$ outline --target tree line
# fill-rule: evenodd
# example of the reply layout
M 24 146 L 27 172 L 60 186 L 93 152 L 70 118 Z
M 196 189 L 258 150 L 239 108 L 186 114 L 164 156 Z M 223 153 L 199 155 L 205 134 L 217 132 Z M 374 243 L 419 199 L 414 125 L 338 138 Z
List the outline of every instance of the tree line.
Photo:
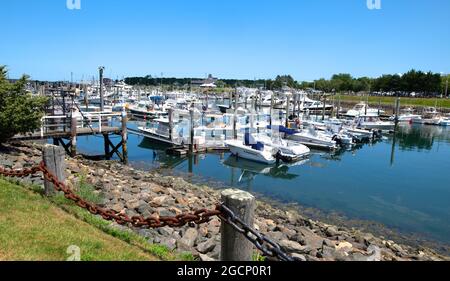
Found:
M 262 88 L 272 90 L 278 90 L 286 87 L 305 90 L 310 89 L 329 93 L 333 92 L 348 93 L 368 92 L 372 93 L 376 92 L 381 93 L 416 93 L 425 96 L 439 95 L 445 92 L 446 83 L 450 76 L 443 76 L 437 73 L 418 71 L 413 69 L 402 75 L 398 74 L 393 75 L 389 74 L 383 75 L 377 78 L 363 77 L 356 78 L 349 74 L 342 73 L 333 75 L 330 80 L 323 78 L 313 81 L 297 81 L 290 75 L 279 75 L 274 79 L 257 79 L 253 80 L 245 79 L 220 79 L 215 84 L 220 88 L 247 87 Z M 130 77 L 125 79 L 125 83 L 132 85 L 157 86 L 162 84 L 175 86 L 190 87 L 193 80 L 203 80 L 198 78 L 156 78 L 149 75 L 145 77 Z

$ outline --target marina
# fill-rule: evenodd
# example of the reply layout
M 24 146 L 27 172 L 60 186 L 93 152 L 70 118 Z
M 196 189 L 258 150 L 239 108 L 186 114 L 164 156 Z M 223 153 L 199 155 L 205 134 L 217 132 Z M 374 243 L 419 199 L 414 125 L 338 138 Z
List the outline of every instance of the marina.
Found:
M 286 280 L 306 275 L 296 264 L 313 263 L 311 275 L 323 277 L 329 262 L 416 262 L 450 261 L 450 94 L 448 90 L 450 71 L 449 1 L 366 0 L 350 1 L 181 1 L 102 1 L 69 0 L 43 1 L 5 0 L 0 13 L 5 25 L 0 52 L 0 261 L 157 261 L 186 262 L 186 266 L 141 263 L 145 271 L 173 278 Z M 344 264 L 330 269 L 332 278 L 350 274 L 359 280 L 374 270 L 363 270 L 361 275 Z M 224 262 L 224 266 L 214 264 L 203 268 L 203 262 Z M 228 266 L 227 262 L 246 262 L 244 266 Z M 417 276 L 416 263 L 411 270 L 399 269 Z M 374 269 L 387 278 L 388 271 Z M 193 260 L 202 270 L 193 270 Z M 106 270 L 94 270 L 105 277 Z
M 396 230 L 400 233 L 428 241 L 434 241 L 441 245 L 449 245 L 450 230 L 448 226 L 448 202 L 450 195 L 445 173 L 450 167 L 449 156 L 450 150 L 450 132 L 447 127 L 411 124 L 400 124 L 395 134 L 385 135 L 377 140 L 333 151 L 317 150 L 312 146 L 308 158 L 291 163 L 275 163 L 277 159 L 267 156 L 268 161 L 253 161 L 235 156 L 232 151 L 201 153 L 190 157 L 188 153 L 170 156 L 167 152 L 167 146 L 139 135 L 129 135 L 129 156 L 131 165 L 143 169 L 157 170 L 168 174 L 181 176 L 195 183 L 205 183 L 211 186 L 236 187 L 256 193 L 278 202 L 293 203 L 319 210 L 325 213 L 338 213 L 350 219 L 371 221 Z M 80 149 L 85 153 L 97 153 L 98 139 L 89 137 L 82 137 L 79 141 Z M 138 126 L 135 121 L 128 126 Z

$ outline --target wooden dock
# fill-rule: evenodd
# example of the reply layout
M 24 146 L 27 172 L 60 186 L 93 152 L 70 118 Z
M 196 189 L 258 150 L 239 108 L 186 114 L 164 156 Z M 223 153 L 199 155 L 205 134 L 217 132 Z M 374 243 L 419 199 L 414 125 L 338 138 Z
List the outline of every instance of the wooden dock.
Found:
M 85 114 L 75 113 L 66 115 L 44 116 L 41 120 L 41 127 L 38 131 L 26 134 L 20 134 L 13 137 L 12 140 L 42 140 L 53 139 L 53 145 L 60 145 L 65 149 L 67 153 L 73 157 L 77 155 L 77 137 L 82 136 L 102 135 L 104 139 L 104 159 L 110 159 L 115 153 L 124 163 L 128 163 L 127 140 L 127 128 L 126 126 L 127 118 L 126 114 L 122 113 L 99 112 L 97 113 L 83 113 Z M 113 144 L 110 139 L 110 135 L 119 135 L 122 140 L 117 144 Z M 122 152 L 118 151 L 122 147 Z

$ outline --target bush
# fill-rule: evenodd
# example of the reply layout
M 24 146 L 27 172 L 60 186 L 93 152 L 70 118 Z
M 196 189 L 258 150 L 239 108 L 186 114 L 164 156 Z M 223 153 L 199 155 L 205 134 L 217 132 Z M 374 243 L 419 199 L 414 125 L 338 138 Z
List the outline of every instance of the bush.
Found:
M 35 97 L 26 91 L 26 85 L 28 77 L 24 76 L 15 83 L 10 83 L 7 79 L 7 71 L 4 66 L 0 66 L 0 144 L 6 141 L 14 135 L 22 133 L 22 134 L 34 131 L 40 127 L 40 120 L 44 113 L 44 109 L 48 99 L 44 97 Z

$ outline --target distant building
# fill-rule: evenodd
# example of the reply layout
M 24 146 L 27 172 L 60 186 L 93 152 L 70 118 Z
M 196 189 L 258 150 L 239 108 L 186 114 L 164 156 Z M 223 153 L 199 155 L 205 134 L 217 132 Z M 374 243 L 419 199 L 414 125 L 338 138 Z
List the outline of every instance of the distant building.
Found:
M 210 73 L 206 79 L 198 80 L 192 80 L 191 83 L 192 86 L 204 86 L 206 85 L 211 86 L 215 86 L 215 84 L 218 80 L 218 78 L 213 77 Z

